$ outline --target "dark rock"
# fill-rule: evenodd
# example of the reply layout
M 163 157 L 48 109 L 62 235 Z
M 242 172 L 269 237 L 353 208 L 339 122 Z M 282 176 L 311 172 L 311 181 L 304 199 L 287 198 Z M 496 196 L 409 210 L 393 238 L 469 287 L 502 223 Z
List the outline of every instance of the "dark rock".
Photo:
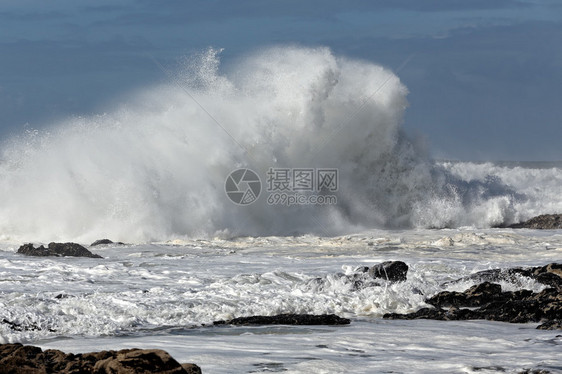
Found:
M 557 319 L 555 320 L 550 320 L 543 323 L 538 326 L 537 325 L 537 329 L 546 330 L 562 330 L 562 319 Z
M 350 324 L 350 320 L 333 314 L 325 315 L 295 314 L 280 314 L 282 315 L 270 316 L 259 316 L 241 317 L 226 321 L 215 321 L 213 325 L 226 325 L 224 324 L 233 325 L 339 325 Z
M 407 279 L 408 265 L 401 261 L 388 261 L 372 266 L 367 272 L 374 278 L 379 278 L 387 280 L 393 282 L 404 281 Z
M 508 226 L 510 228 L 518 228 L 541 229 L 562 229 L 562 214 L 546 214 L 534 217 L 524 222 L 515 224 Z
M 102 258 L 100 255 L 94 254 L 81 245 L 74 243 L 53 243 L 55 242 L 49 244 L 47 249 L 42 245 L 36 249 L 31 243 L 22 245 L 17 252 L 18 253 L 29 256 L 53 256 L 60 257 L 64 256 L 79 257 Z
M 420 319 L 453 320 L 480 319 L 517 323 L 536 322 L 544 322 L 537 328 L 546 329 L 560 329 L 560 316 L 562 316 L 562 295 L 561 291 L 562 279 L 562 264 L 552 263 L 544 266 L 528 268 L 498 269 L 487 270 L 472 275 L 467 279 L 486 280 L 462 292 L 455 292 L 443 291 L 425 300 L 435 308 L 423 308 L 413 313 L 405 314 L 386 314 L 383 318 L 392 319 Z M 532 278 L 551 287 L 537 293 L 525 289 L 507 292 L 502 292 L 500 285 L 492 282 L 502 280 L 515 280 L 516 275 Z
M 165 351 L 157 350 L 126 349 L 118 351 L 105 351 L 81 354 L 66 354 L 62 351 L 50 349 L 43 351 L 38 347 L 30 346 L 24 346 L 20 344 L 1 344 L 0 349 L 0 365 L 2 373 L 16 373 L 36 374 L 51 373 L 74 374 L 84 373 L 115 374 L 146 374 L 150 373 L 183 374 L 200 374 L 201 370 L 196 364 L 180 364 Z
M 120 242 L 114 242 L 108 239 L 99 239 L 101 240 L 97 240 L 91 244 L 90 243 L 90 247 L 92 247 L 102 245 L 108 245 L 112 244 L 121 245 L 125 245 L 124 243 Z
M 562 296 L 560 292 L 553 288 L 546 289 L 539 293 L 534 293 L 528 290 L 523 290 L 508 292 L 494 291 L 501 290 L 500 286 L 488 282 L 472 287 L 463 293 L 453 292 L 442 292 L 425 301 L 435 306 L 435 308 L 424 308 L 410 314 L 386 314 L 383 318 L 392 319 L 421 319 L 454 320 L 482 319 L 515 323 L 538 322 L 543 320 L 550 321 L 559 318 L 562 313 Z M 451 306 L 449 310 L 442 309 L 441 306 Z M 480 306 L 475 309 L 459 309 L 473 307 Z
M 18 323 L 9 320 L 5 318 L 3 318 L 0 322 L 8 326 L 11 330 L 20 332 L 23 331 L 40 331 L 44 329 L 40 327 L 40 326 L 32 322 Z M 56 330 L 49 328 L 48 327 L 47 331 L 52 332 L 56 332 Z
M 501 286 L 498 284 L 494 284 L 489 282 L 485 282 L 474 286 L 463 292 L 452 292 L 444 291 L 430 298 L 426 302 L 437 307 L 446 306 L 452 306 L 457 307 L 462 306 L 471 307 L 480 306 L 491 301 L 499 294 L 501 294 Z
M 37 331 L 41 330 L 41 328 L 35 324 L 32 323 L 27 325 L 23 325 L 12 321 L 10 321 L 4 318 L 4 319 L 0 322 L 9 326 L 11 330 L 16 331 Z
M 497 269 L 484 270 L 473 274 L 469 276 L 450 283 L 453 283 L 461 281 L 470 280 L 493 282 L 508 281 L 513 283 L 517 283 L 517 277 L 520 276 L 531 278 L 540 283 L 562 290 L 562 264 L 558 263 L 551 263 L 544 266 L 525 268 Z
M 201 369 L 198 365 L 191 363 L 182 363 L 181 365 L 184 370 L 189 374 L 200 374 L 202 373 Z

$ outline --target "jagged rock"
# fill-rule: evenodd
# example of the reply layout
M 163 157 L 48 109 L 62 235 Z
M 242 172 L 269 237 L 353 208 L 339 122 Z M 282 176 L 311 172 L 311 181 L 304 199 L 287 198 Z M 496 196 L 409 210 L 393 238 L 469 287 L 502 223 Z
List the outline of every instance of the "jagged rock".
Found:
M 172 374 L 201 374 L 200 368 L 194 364 L 180 364 L 165 351 L 154 349 L 149 350 L 133 349 L 126 349 L 118 351 L 105 351 L 81 354 L 67 354 L 61 351 L 51 349 L 43 351 L 38 347 L 30 346 L 24 346 L 20 344 L 1 344 L 0 349 L 0 365 L 2 373 L 42 374 L 47 373 L 76 374 L 86 373 L 107 374 L 147 374 L 151 373 Z
M 369 275 L 370 275 L 374 278 L 379 278 L 387 280 L 393 282 L 404 281 L 407 279 L 408 265 L 401 261 L 388 261 L 372 266 L 368 271 Z
M 539 293 L 534 293 L 528 290 L 524 290 L 494 293 L 494 290 L 501 289 L 499 285 L 485 283 L 472 287 L 463 293 L 453 292 L 442 292 L 425 301 L 436 308 L 423 308 L 414 313 L 404 314 L 386 314 L 383 318 L 392 319 L 425 319 L 448 320 L 458 320 L 481 319 L 519 323 L 546 321 L 554 320 L 562 314 L 562 295 L 555 288 L 548 288 Z M 450 308 L 448 310 L 442 309 L 443 305 Z M 474 307 L 479 306 L 475 309 L 461 309 Z
M 501 285 L 488 282 L 485 282 L 474 286 L 463 292 L 452 292 L 444 291 L 434 296 L 427 300 L 427 303 L 438 307 L 445 306 L 449 306 L 457 307 L 461 306 L 472 307 L 480 306 L 493 300 L 499 295 L 501 294 Z
M 504 280 L 512 282 L 516 282 L 516 277 L 521 276 L 531 278 L 540 283 L 562 290 L 562 264 L 558 263 L 551 263 L 544 266 L 525 268 L 495 269 L 486 270 L 475 273 L 467 277 L 460 279 L 454 282 L 470 280 L 493 282 L 498 282 Z
M 392 319 L 420 319 L 454 320 L 483 319 L 516 323 L 535 322 L 544 322 L 537 328 L 546 329 L 560 329 L 560 318 L 562 314 L 561 271 L 561 264 L 553 263 L 545 266 L 529 268 L 518 268 L 502 270 L 495 269 L 477 273 L 468 278 L 475 279 L 487 279 L 482 283 L 474 286 L 463 292 L 441 292 L 425 301 L 435 308 L 423 308 L 415 312 L 407 314 L 386 314 L 383 318 Z M 532 278 L 544 284 L 554 286 L 537 293 L 525 289 L 509 292 L 501 292 L 501 285 L 490 282 L 512 277 L 516 274 Z
M 514 228 L 518 228 L 541 229 L 562 229 L 562 214 L 546 214 L 534 217 L 524 222 L 513 224 L 507 227 Z
M 123 245 L 125 244 L 121 242 L 114 242 L 108 239 L 101 239 L 93 242 L 90 246 L 91 247 L 102 245 L 108 245 L 112 244 Z
M 81 245 L 74 243 L 57 243 L 51 242 L 46 249 L 42 244 L 40 247 L 36 248 L 31 243 L 22 245 L 18 250 L 17 253 L 29 256 L 53 256 L 60 257 L 64 256 L 79 257 L 102 258 L 100 255 L 94 254 Z
M 340 325 L 349 324 L 350 320 L 333 314 L 321 315 L 299 314 L 280 314 L 282 315 L 270 316 L 259 316 L 241 317 L 226 321 L 215 321 L 213 325 L 226 325 L 224 324 L 233 325 Z

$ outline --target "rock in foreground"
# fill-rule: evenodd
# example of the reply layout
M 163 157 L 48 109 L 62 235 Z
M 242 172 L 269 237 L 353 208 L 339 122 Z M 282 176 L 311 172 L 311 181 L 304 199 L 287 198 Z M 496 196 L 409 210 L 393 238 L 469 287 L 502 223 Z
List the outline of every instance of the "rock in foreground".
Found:
M 81 354 L 67 354 L 61 351 L 51 349 L 43 351 L 39 347 L 31 346 L 24 346 L 20 344 L 2 344 L 0 348 L 0 368 L 2 373 L 27 374 L 59 373 L 66 374 L 90 373 L 103 374 L 147 374 L 151 373 L 172 374 L 200 374 L 202 370 L 195 364 L 180 364 L 165 351 L 154 349 L 149 350 L 133 349 L 126 349 L 118 351 L 105 351 Z
M 320 315 L 302 314 L 280 314 L 282 315 L 270 316 L 259 316 L 241 317 L 226 321 L 215 321 L 213 325 L 223 325 L 227 324 L 232 325 L 339 325 L 350 324 L 350 320 L 333 314 Z
M 518 228 L 541 229 L 562 229 L 562 214 L 547 214 L 534 217 L 524 222 L 515 224 L 508 226 L 511 228 Z
M 51 242 L 46 249 L 42 244 L 40 247 L 36 248 L 31 244 L 24 244 L 18 249 L 17 253 L 29 256 L 52 256 L 61 257 L 65 256 L 76 257 L 103 258 L 100 255 L 94 254 L 81 245 L 74 243 L 57 243 Z

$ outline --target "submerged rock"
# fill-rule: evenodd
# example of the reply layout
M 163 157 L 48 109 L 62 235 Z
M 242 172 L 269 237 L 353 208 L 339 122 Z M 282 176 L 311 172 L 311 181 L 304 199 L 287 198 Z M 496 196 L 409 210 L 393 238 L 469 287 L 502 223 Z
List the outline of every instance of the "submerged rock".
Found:
M 519 223 L 508 226 L 510 228 L 518 228 L 541 229 L 562 229 L 562 214 L 546 214 L 534 217 L 524 222 Z
M 16 331 L 39 331 L 43 330 L 40 326 L 32 322 L 18 323 L 9 320 L 5 318 L 0 321 L 0 322 L 1 323 L 7 325 L 11 330 Z M 52 332 L 56 332 L 56 330 L 49 328 L 48 331 Z
M 492 270 L 478 273 L 474 275 L 482 278 L 499 279 L 502 274 L 507 275 L 519 274 L 536 279 L 542 283 L 555 286 L 536 293 L 525 289 L 516 291 L 502 292 L 501 285 L 487 281 L 471 287 L 463 292 L 441 292 L 425 301 L 434 308 L 423 308 L 415 312 L 407 314 L 390 313 L 383 316 L 388 319 L 416 319 L 459 320 L 482 319 L 515 323 L 538 322 L 544 322 L 537 328 L 546 329 L 560 329 L 560 316 L 562 316 L 562 295 L 560 287 L 562 279 L 560 275 L 560 264 L 553 263 L 545 266 L 525 269 L 518 268 L 501 271 Z
M 42 244 L 40 247 L 36 248 L 31 243 L 22 245 L 18 250 L 17 253 L 29 256 L 53 256 L 60 257 L 64 256 L 77 257 L 102 258 L 101 256 L 94 254 L 81 245 L 74 243 L 57 243 L 51 242 L 46 249 Z
M 215 321 L 213 325 L 292 325 L 339 325 L 350 324 L 350 320 L 333 314 L 320 315 L 302 314 L 280 314 L 282 315 L 270 316 L 259 316 L 241 317 L 226 321 Z
M 51 349 L 43 351 L 38 347 L 19 344 L 1 344 L 0 349 L 0 366 L 5 373 L 24 373 L 29 374 L 60 373 L 64 374 L 93 373 L 131 374 L 135 373 L 144 374 L 154 373 L 179 374 L 201 374 L 200 368 L 194 364 L 180 364 L 165 351 L 156 349 L 126 349 L 118 351 L 105 351 L 81 354 L 67 354 L 61 351 Z

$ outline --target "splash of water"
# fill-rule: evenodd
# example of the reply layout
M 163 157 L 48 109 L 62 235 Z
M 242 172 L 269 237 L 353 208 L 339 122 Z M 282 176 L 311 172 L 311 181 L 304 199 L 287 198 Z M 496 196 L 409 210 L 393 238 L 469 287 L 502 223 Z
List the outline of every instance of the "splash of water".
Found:
M 211 49 L 190 60 L 176 75 L 175 83 L 149 88 L 112 113 L 84 118 L 72 118 L 46 131 L 12 139 L 3 146 L 0 167 L 0 235 L 29 240 L 88 240 L 106 237 L 127 241 L 163 240 L 178 236 L 229 235 L 258 235 L 308 233 L 330 235 L 370 227 L 446 226 L 501 223 L 513 217 L 514 194 L 499 184 L 485 183 L 469 186 L 436 167 L 405 137 L 400 128 L 405 108 L 407 89 L 392 72 L 375 64 L 335 56 L 326 48 L 274 47 L 248 56 L 224 73 L 220 72 L 219 51 Z M 270 167 L 338 168 L 339 174 L 338 204 L 329 206 L 271 206 L 260 200 L 249 206 L 236 206 L 225 196 L 224 183 L 230 171 L 246 166 L 263 176 Z

